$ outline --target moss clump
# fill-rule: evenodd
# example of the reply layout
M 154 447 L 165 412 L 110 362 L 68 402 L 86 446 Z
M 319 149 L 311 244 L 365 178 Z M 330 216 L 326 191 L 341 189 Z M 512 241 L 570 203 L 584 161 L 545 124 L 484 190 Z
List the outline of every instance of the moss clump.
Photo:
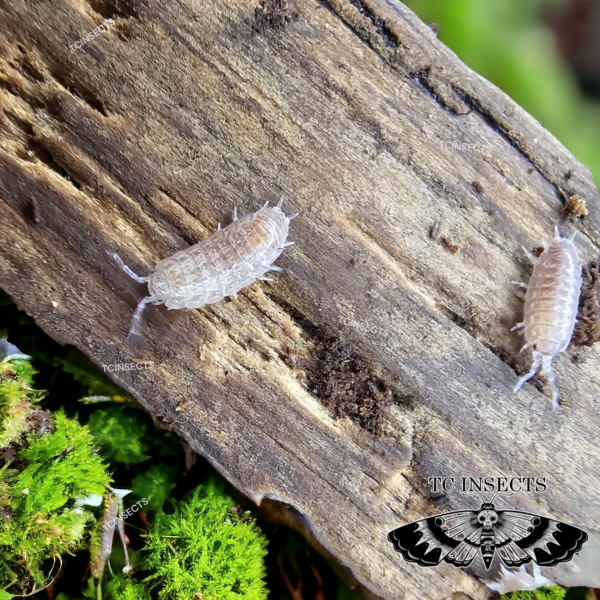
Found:
M 42 411 L 36 410 L 36 405 L 44 395 L 43 393 L 32 389 L 33 376 L 35 372 L 27 360 L 5 361 L 0 363 L 0 449 L 7 449 L 35 426 L 35 418 L 42 419 Z
M 161 509 L 176 487 L 175 479 L 177 473 L 177 469 L 175 465 L 160 462 L 151 465 L 144 471 L 132 479 L 131 487 L 135 496 L 146 499 L 148 503 L 146 506 L 145 511 L 150 513 Z
M 522 591 L 514 592 L 501 596 L 498 600 L 561 600 L 566 597 L 567 590 L 560 587 L 543 587 L 530 591 Z
M 31 388 L 32 371 L 27 365 L 3 361 L 0 366 L 0 588 L 8 599 L 14 594 L 26 594 L 48 585 L 56 574 L 62 555 L 76 551 L 83 546 L 89 522 L 93 520 L 92 513 L 75 505 L 75 498 L 103 493 L 111 480 L 100 457 L 95 451 L 93 439 L 89 431 L 60 412 L 51 415 L 35 405 L 43 395 Z
M 125 575 L 120 575 L 107 582 L 103 589 L 103 593 L 102 597 L 105 599 L 124 600 L 151 600 L 152 598 L 149 591 L 145 585 L 137 582 L 131 578 Z M 98 596 L 90 595 L 91 598 L 95 598 Z
M 175 512 L 168 514 L 159 510 L 150 530 L 139 567 L 148 575 L 141 581 L 120 574 L 103 585 L 103 599 L 144 600 L 151 597 L 166 600 L 266 600 L 267 594 L 264 578 L 266 572 L 264 560 L 266 553 L 267 540 L 252 520 L 231 510 L 235 503 L 225 492 L 224 487 L 211 481 L 195 490 L 186 501 L 172 502 Z
M 154 571 L 145 581 L 157 583 L 161 589 L 158 597 L 176 600 L 186 600 L 197 597 L 206 600 L 260 600 L 268 598 L 264 581 L 265 571 L 266 539 L 253 523 L 238 516 L 230 510 L 235 504 L 233 500 L 225 495 L 221 487 L 210 482 L 195 490 L 187 502 L 177 503 L 174 514 L 158 513 L 148 539 L 146 565 Z
M 129 409 L 119 406 L 110 405 L 98 409 L 93 412 L 87 424 L 97 442 L 100 446 L 102 454 L 111 462 L 116 462 L 128 465 L 140 463 L 149 458 L 148 428 L 146 424 L 140 421 L 134 413 L 136 409 Z

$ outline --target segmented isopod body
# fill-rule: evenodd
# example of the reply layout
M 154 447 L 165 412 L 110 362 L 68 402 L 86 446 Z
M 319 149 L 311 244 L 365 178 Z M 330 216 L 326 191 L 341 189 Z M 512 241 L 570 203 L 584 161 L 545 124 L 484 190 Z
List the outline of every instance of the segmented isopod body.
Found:
M 567 348 L 570 342 L 576 321 L 582 281 L 582 268 L 577 250 L 573 242 L 576 232 L 570 238 L 562 238 L 557 226 L 555 239 L 549 246 L 544 242 L 544 251 L 537 260 L 524 248 L 525 252 L 535 265 L 529 284 L 514 282 L 527 289 L 525 299 L 524 320 L 512 329 L 523 328 L 526 343 L 522 350 L 533 347 L 533 365 L 529 373 L 523 376 L 516 385 L 514 392 L 518 391 L 525 382 L 533 377 L 541 365 L 542 369 L 541 374 L 547 376 L 552 391 L 553 407 L 558 407 L 559 396 L 551 364 L 553 359 Z
M 139 330 L 139 322 L 146 303 L 165 304 L 168 309 L 197 308 L 220 301 L 226 296 L 235 295 L 256 280 L 272 281 L 264 276 L 266 272 L 282 270 L 272 264 L 280 255 L 285 247 L 294 244 L 286 241 L 290 222 L 296 215 L 286 216 L 281 209 L 283 197 L 276 207 L 270 207 L 268 202 L 257 212 L 248 214 L 238 221 L 237 210 L 233 212 L 233 222 L 224 229 L 219 228 L 211 237 L 158 262 L 153 273 L 146 277 L 140 277 L 125 265 L 118 255 L 113 255 L 126 272 L 138 282 L 147 282 L 150 295 L 141 300 L 135 311 L 129 334 L 136 335 Z

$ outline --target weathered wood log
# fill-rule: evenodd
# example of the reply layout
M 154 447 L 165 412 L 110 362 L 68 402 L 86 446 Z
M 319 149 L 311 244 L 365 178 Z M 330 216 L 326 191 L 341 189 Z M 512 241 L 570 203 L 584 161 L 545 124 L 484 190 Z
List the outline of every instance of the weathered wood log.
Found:
M 563 409 L 553 412 L 548 398 L 531 384 L 515 395 L 511 390 L 528 359 L 519 357 L 520 340 L 510 330 L 523 308 L 510 283 L 529 271 L 519 246 L 536 247 L 565 219 L 564 202 L 573 195 L 585 199 L 590 215 L 563 227 L 582 231 L 576 243 L 585 262 L 597 255 L 600 242 L 600 202 L 590 173 L 549 133 L 499 90 L 463 65 L 415 15 L 398 3 L 373 0 L 244 1 L 66 0 L 58 2 L 15 0 L 0 3 L 1 211 L 0 286 L 55 339 L 78 347 L 100 366 L 152 359 L 155 369 L 113 374 L 157 419 L 173 428 L 249 498 L 294 507 L 302 527 L 373 595 L 388 598 L 448 598 L 459 591 L 474 599 L 489 597 L 478 565 L 465 572 L 445 564 L 432 570 L 405 563 L 386 540 L 387 532 L 404 523 L 445 510 L 476 506 L 474 498 L 432 494 L 426 482 L 433 476 L 546 476 L 546 494 L 516 494 L 511 505 L 600 530 L 600 455 L 596 451 L 600 357 L 595 349 L 571 349 L 555 362 Z M 148 307 L 138 341 L 125 339 L 132 311 L 144 292 L 106 254 L 115 251 L 134 269 L 149 272 L 157 261 L 211 234 L 236 206 L 242 214 L 284 195 L 288 212 L 301 212 L 291 227 L 295 243 L 278 262 L 286 269 L 270 284 L 255 284 L 235 298 L 194 311 Z M 564 570 L 558 580 L 599 586 L 597 571 L 584 565 L 577 581 Z M 435 221 L 441 222 L 437 240 L 429 235 Z

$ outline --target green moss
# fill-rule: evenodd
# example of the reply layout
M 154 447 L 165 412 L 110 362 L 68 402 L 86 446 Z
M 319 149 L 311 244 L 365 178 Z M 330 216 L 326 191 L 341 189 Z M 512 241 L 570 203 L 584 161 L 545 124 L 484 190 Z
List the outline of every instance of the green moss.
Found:
M 136 409 L 112 405 L 97 409 L 93 412 L 87 424 L 101 448 L 101 452 L 108 460 L 128 465 L 143 462 L 149 458 L 148 427 L 135 413 Z
M 117 600 L 151 600 L 151 596 L 149 591 L 145 585 L 137 582 L 127 575 L 121 574 L 107 582 L 103 589 L 103 598 L 108 598 Z
M 28 419 L 31 415 L 31 411 L 43 396 L 43 393 L 32 389 L 32 378 L 35 371 L 29 366 L 24 365 L 29 361 L 16 360 L 0 362 L 0 448 L 4 448 L 18 441 L 26 432 L 29 426 Z
M 152 457 L 181 457 L 183 453 L 181 442 L 177 436 L 170 433 L 164 432 L 157 436 L 157 429 L 148 414 L 142 410 L 132 406 L 117 403 L 103 406 L 94 409 L 87 423 L 101 449 L 101 453 L 108 461 L 122 464 L 128 467 L 145 461 Z
M 132 480 L 131 487 L 132 491 L 137 497 L 146 499 L 148 503 L 145 507 L 145 511 L 150 513 L 161 509 L 165 502 L 171 495 L 172 490 L 176 487 L 175 479 L 178 471 L 174 465 L 161 462 L 152 464 L 148 469 L 138 475 Z
M 93 519 L 92 513 L 75 505 L 76 498 L 93 494 L 103 494 L 110 481 L 104 464 L 94 448 L 94 442 L 89 430 L 59 412 L 52 415 L 39 409 L 37 403 L 43 394 L 30 389 L 32 371 L 21 365 L 4 362 L 0 364 L 0 503 L 0 590 L 22 593 L 48 584 L 49 573 L 64 554 L 73 552 L 85 546 L 85 535 Z
M 254 522 L 237 515 L 230 510 L 234 505 L 234 501 L 224 493 L 223 487 L 210 482 L 195 490 L 186 502 L 173 502 L 175 510 L 171 515 L 160 510 L 154 521 L 144 553 L 143 567 L 151 572 L 143 581 L 147 589 L 152 589 L 159 599 L 170 600 L 187 600 L 198 598 L 205 600 L 263 600 L 268 598 L 264 580 L 265 573 L 266 539 Z M 127 583 L 119 575 L 117 586 L 124 586 L 131 598 L 147 598 L 143 594 L 133 595 L 139 588 Z M 128 596 L 110 595 L 115 599 Z M 113 594 L 108 584 L 105 590 Z
M 567 593 L 566 589 L 559 587 L 541 587 L 536 590 L 530 591 L 523 591 L 515 592 L 501 596 L 499 600 L 562 600 Z
M 29 360 L 15 359 L 10 361 L 16 377 L 23 383 L 29 386 L 33 386 L 33 378 L 38 372 L 31 364 Z
M 66 417 L 62 412 L 54 413 L 55 425 L 55 432 L 41 437 L 30 436 L 28 447 L 22 451 L 21 456 L 30 464 L 22 471 L 16 490 L 26 486 L 30 491 L 27 496 L 28 510 L 52 510 L 62 507 L 68 499 L 93 494 L 103 494 L 110 481 L 101 458 L 94 449 L 94 439 L 87 428 Z

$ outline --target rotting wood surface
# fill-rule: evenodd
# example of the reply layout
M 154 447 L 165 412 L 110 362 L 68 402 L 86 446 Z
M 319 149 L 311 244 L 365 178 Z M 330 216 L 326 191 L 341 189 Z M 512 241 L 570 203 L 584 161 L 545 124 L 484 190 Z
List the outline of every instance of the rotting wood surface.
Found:
M 445 564 L 432 570 L 405 563 L 385 539 L 389 530 L 416 518 L 478 504 L 457 494 L 432 496 L 426 481 L 432 476 L 546 476 L 547 493 L 514 496 L 510 504 L 600 531 L 600 454 L 596 451 L 600 357 L 596 348 L 572 348 L 554 363 L 563 409 L 553 412 L 549 399 L 529 383 L 517 396 L 511 390 L 529 358 L 518 354 L 522 340 L 509 329 L 521 317 L 522 303 L 509 282 L 529 276 L 521 245 L 534 248 L 561 223 L 564 233 L 579 229 L 577 244 L 585 263 L 598 256 L 600 205 L 590 172 L 533 119 L 496 88 L 464 66 L 410 11 L 392 0 L 247 1 L 63 0 L 56 2 L 0 1 L 0 181 L 1 213 L 0 286 L 56 340 L 77 346 L 99 365 L 152 359 L 156 368 L 113 376 L 160 422 L 175 429 L 237 487 L 255 501 L 294 508 L 305 531 L 375 597 L 443 599 L 460 592 L 474 599 L 489 597 L 488 589 L 471 574 Z M 195 311 L 147 308 L 140 338 L 132 344 L 125 339 L 132 311 L 146 289 L 130 280 L 106 254 L 115 251 L 133 268 L 148 273 L 157 261 L 211 234 L 237 208 L 243 214 L 284 195 L 286 212 L 299 212 L 290 236 L 297 244 L 283 253 L 274 283 L 255 284 L 234 298 Z M 585 200 L 590 216 L 565 223 L 564 202 L 575 195 Z M 107 31 L 69 48 L 108 19 Z M 429 235 L 435 221 L 441 221 L 435 240 Z

